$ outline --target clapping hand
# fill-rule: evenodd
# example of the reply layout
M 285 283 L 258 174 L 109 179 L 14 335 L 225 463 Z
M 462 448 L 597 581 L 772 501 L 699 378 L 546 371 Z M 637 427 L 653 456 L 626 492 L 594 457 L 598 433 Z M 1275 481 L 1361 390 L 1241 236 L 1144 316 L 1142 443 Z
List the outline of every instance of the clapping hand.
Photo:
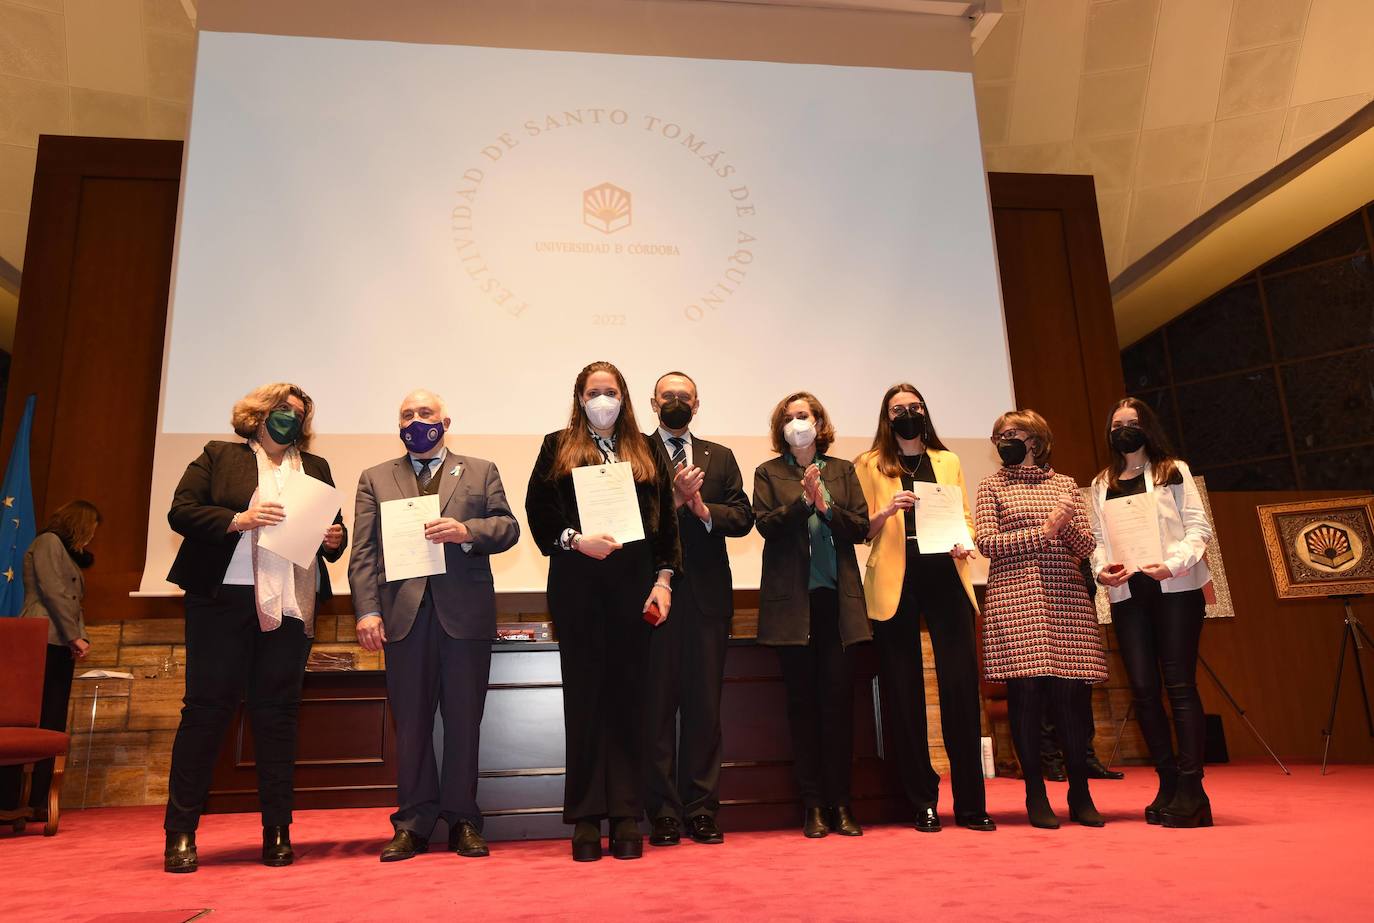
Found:
M 699 467 L 692 465 L 684 465 L 679 468 L 674 477 L 673 488 L 676 507 L 692 506 L 694 497 L 698 496 L 704 479 L 704 471 Z
M 813 463 L 806 468 L 803 478 L 803 491 L 808 502 L 820 513 L 824 514 L 828 509 L 828 505 L 825 500 L 823 487 L 821 483 L 821 473 L 819 467 Z

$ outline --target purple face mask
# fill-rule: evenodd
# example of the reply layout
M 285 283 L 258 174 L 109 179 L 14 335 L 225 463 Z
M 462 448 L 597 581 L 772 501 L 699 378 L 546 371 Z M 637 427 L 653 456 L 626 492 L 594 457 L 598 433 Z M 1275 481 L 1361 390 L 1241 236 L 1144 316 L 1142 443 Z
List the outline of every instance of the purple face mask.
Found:
M 423 454 L 434 448 L 442 439 L 445 431 L 442 423 L 417 419 L 400 429 L 400 437 L 405 444 L 408 451 L 417 454 Z

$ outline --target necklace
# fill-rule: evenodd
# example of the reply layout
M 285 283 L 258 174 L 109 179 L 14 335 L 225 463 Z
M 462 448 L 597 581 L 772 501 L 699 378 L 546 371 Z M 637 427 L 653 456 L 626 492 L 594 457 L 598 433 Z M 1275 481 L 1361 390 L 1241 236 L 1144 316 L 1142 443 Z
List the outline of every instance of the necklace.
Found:
M 916 474 L 920 469 L 922 463 L 927 454 L 923 451 L 914 456 L 917 462 L 913 468 L 908 469 L 900 453 L 898 457 L 899 466 L 907 477 L 914 480 Z

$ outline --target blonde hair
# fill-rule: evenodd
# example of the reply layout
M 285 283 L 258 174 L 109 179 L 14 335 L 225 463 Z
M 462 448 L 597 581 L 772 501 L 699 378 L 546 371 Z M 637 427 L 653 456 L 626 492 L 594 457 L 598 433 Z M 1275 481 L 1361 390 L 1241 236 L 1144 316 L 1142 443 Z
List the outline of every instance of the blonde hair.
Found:
M 1001 432 L 1010 427 L 1021 430 L 1030 435 L 1035 444 L 1032 450 L 1032 455 L 1035 463 L 1042 466 L 1048 464 L 1053 444 L 1053 437 L 1047 421 L 1037 412 L 1032 409 L 1019 409 L 1004 413 L 997 418 L 991 434 L 994 441 Z
M 313 437 L 312 425 L 314 404 L 312 399 L 297 385 L 285 382 L 264 384 L 250 392 L 234 404 L 231 414 L 231 426 L 236 434 L 246 439 L 254 440 L 258 438 L 259 431 L 268 414 L 291 396 L 298 398 L 305 408 L 300 433 L 295 444 L 302 451 L 307 450 Z

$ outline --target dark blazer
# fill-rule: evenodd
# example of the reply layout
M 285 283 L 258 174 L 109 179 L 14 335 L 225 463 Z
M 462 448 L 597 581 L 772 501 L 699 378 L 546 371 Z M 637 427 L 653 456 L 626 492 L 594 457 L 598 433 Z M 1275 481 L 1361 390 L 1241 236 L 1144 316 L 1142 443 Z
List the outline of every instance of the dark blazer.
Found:
M 465 523 L 471 535 L 471 551 L 456 543 L 444 544 L 445 574 L 386 582 L 379 510 L 381 501 L 419 497 L 418 482 L 408 454 L 368 469 L 360 475 L 355 508 L 355 543 L 348 570 L 356 619 L 380 613 L 388 641 L 400 641 L 410 632 L 427 586 L 439 621 L 450 637 L 467 640 L 490 640 L 496 633 L 495 591 L 489 557 L 513 547 L 519 538 L 519 526 L 508 504 L 497 468 L 491 461 L 448 452 L 441 466 L 438 492 L 441 514 Z
M 753 527 L 754 517 L 749 498 L 743 490 L 741 472 L 731 450 L 721 445 L 692 435 L 692 463 L 705 474 L 700 494 L 711 516 L 712 529 L 708 532 L 701 520 L 684 506 L 677 510 L 678 528 L 682 548 L 683 570 L 674 583 L 688 582 L 704 614 L 728 620 L 733 612 L 732 579 L 725 538 L 746 536 Z M 655 432 L 645 435 L 657 448 L 671 471 L 671 456 L 659 433 Z
M 189 593 L 212 597 L 217 596 L 237 545 L 244 533 L 227 531 L 233 516 L 247 509 L 258 484 L 257 461 L 247 442 L 209 441 L 199 456 L 188 466 L 175 491 L 168 517 L 171 526 L 183 539 L 167 579 Z M 319 601 L 332 597 L 330 577 L 324 562 L 338 561 L 347 546 L 348 534 L 345 526 L 344 539 L 339 548 L 329 552 L 321 545 L 317 553 L 319 577 Z M 332 485 L 332 476 L 327 462 L 319 456 L 301 452 L 302 468 L 309 475 Z M 343 525 L 341 511 L 333 522 Z
M 810 541 L 808 524 L 811 508 L 806 505 L 802 488 L 804 470 L 779 456 L 760 465 L 755 472 L 753 506 L 758 530 L 765 540 L 762 563 L 758 631 L 758 643 L 770 645 L 807 645 L 810 627 L 809 585 L 810 567 Z M 866 540 L 869 524 L 867 505 L 852 463 L 826 455 L 822 479 L 829 492 L 832 515 L 829 524 L 836 553 L 840 632 L 844 646 L 872 639 L 854 545 Z
M 49 622 L 48 643 L 52 645 L 65 645 L 77 639 L 87 640 L 82 606 L 84 595 L 84 576 L 81 569 L 71 556 L 61 538 L 56 533 L 44 531 L 39 533 L 23 557 L 23 575 L 25 594 L 20 617 L 47 618 Z
M 556 450 L 564 431 L 546 434 L 527 487 L 526 512 L 531 532 L 541 553 L 547 556 L 571 553 L 561 548 L 559 541 L 566 528 L 581 531 L 571 474 L 554 481 L 551 477 Z M 664 454 L 654 450 L 651 441 L 649 446 L 657 471 L 657 483 L 635 482 L 645 534 L 652 554 L 654 570 L 670 569 L 676 574 L 682 572 L 682 556 L 676 518 L 673 514 L 672 475 Z

